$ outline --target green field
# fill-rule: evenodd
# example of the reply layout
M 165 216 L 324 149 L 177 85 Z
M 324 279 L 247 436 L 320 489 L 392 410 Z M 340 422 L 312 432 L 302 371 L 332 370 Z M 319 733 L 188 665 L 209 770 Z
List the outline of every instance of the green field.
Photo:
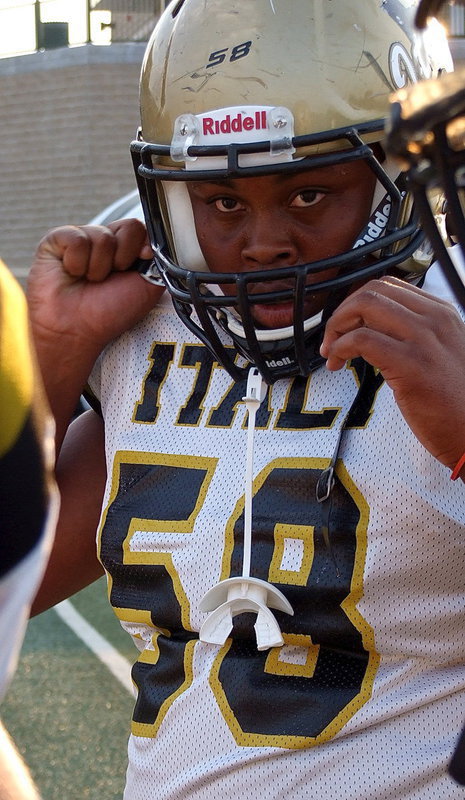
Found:
M 1 708 L 2 720 L 30 768 L 44 800 L 115 800 L 122 797 L 127 759 L 126 751 L 133 700 L 129 692 L 73 630 L 52 609 L 29 622 L 17 672 Z M 137 654 L 129 636 L 122 631 L 108 604 L 105 580 L 101 580 L 72 598 L 72 606 L 131 664 Z

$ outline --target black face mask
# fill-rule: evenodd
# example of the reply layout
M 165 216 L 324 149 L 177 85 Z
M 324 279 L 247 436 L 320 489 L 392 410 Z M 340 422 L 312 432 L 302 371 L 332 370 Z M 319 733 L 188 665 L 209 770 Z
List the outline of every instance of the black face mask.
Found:
M 378 144 L 373 149 L 364 143 L 362 136 L 368 133 L 383 132 L 384 119 L 359 127 L 297 137 L 291 141 L 296 153 L 295 160 L 263 166 L 240 166 L 240 155 L 270 152 L 270 142 L 190 147 L 189 155 L 197 158 L 196 171 L 187 171 L 184 167 L 170 168 L 158 166 L 160 160 L 169 158 L 169 147 L 137 140 L 131 144 L 131 151 L 143 209 L 154 253 L 154 273 L 162 278 L 170 294 L 176 311 L 187 327 L 200 339 L 235 380 L 245 379 L 250 364 L 256 366 L 268 384 L 288 376 L 307 375 L 322 363 L 319 350 L 326 320 L 343 299 L 359 284 L 373 277 L 380 277 L 404 262 L 420 247 L 424 237 L 413 207 L 402 221 L 406 193 L 403 187 L 393 182 L 384 169 L 381 160 L 384 156 Z M 356 248 L 320 261 L 255 272 L 226 273 L 190 269 L 176 260 L 160 207 L 158 187 L 166 181 L 205 181 L 253 177 L 282 172 L 299 172 L 314 167 L 342 164 L 363 159 L 374 172 L 385 193 L 379 207 L 374 209 L 365 229 L 358 236 Z M 293 301 L 293 324 L 286 329 L 264 330 L 254 321 L 254 304 L 264 305 Z M 310 163 L 299 151 L 319 143 L 327 143 L 330 139 L 346 141 L 344 150 L 313 156 Z M 305 300 L 310 295 L 321 295 L 321 312 L 310 320 L 305 318 Z M 209 161 L 205 160 L 205 170 L 200 167 L 203 158 L 208 159 L 213 155 L 226 157 L 227 165 L 224 169 L 208 169 Z M 327 272 L 334 276 L 308 285 L 308 276 Z M 263 286 L 259 294 L 254 293 L 252 283 Z M 280 280 L 284 288 L 275 288 Z M 228 283 L 227 294 L 221 289 Z
M 447 228 L 452 244 L 457 242 L 465 255 L 465 219 L 463 206 L 465 197 L 465 72 L 459 71 L 454 73 L 444 74 L 438 79 L 421 82 L 395 95 L 391 110 L 391 117 L 387 126 L 386 145 L 389 152 L 400 159 L 406 170 L 407 186 L 412 192 L 423 227 L 451 288 L 460 304 L 465 307 L 465 272 L 460 260 L 453 261 L 444 242 L 443 232 L 430 201 L 430 190 L 440 188 L 444 191 Z

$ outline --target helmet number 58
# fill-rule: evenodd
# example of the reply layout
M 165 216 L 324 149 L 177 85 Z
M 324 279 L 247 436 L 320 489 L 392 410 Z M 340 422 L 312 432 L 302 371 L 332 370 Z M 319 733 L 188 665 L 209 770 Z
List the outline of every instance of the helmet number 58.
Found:
M 248 41 L 237 45 L 232 48 L 225 48 L 214 51 L 210 54 L 208 61 L 206 65 L 207 68 L 220 65 L 222 63 L 226 60 L 233 62 L 242 58 L 248 55 L 252 45 L 252 41 Z

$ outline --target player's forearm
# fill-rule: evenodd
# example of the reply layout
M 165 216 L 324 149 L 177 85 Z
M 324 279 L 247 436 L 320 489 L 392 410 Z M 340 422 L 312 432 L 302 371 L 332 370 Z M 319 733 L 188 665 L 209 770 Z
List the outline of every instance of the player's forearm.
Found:
M 102 421 L 94 411 L 87 411 L 78 417 L 69 428 L 58 459 L 57 468 L 57 480 L 61 498 L 60 513 L 52 550 L 43 579 L 32 606 L 33 615 L 45 610 L 90 584 L 103 574 L 103 568 L 97 557 L 96 537 L 106 477 L 106 469 L 104 447 L 104 431 Z
M 43 335 L 38 330 L 33 331 L 34 343 L 39 367 L 50 407 L 55 419 L 56 429 L 56 447 L 59 452 L 63 439 L 95 361 L 99 353 L 99 348 L 88 342 L 81 342 L 75 339 L 61 337 L 49 338 Z

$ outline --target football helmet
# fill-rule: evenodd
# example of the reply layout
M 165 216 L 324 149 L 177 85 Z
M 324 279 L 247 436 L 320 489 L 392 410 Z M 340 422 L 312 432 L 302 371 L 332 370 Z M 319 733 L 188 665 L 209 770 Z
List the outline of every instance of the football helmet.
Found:
M 386 127 L 386 148 L 399 162 L 405 171 L 408 184 L 415 198 L 415 203 L 424 229 L 452 289 L 458 301 L 465 307 L 465 269 L 463 260 L 457 250 L 445 247 L 444 221 L 451 243 L 458 242 L 465 255 L 465 217 L 464 213 L 465 187 L 465 71 L 463 67 L 452 74 L 430 79 L 400 90 L 393 95 L 390 115 Z M 421 0 L 416 18 L 417 25 L 424 28 L 430 15 L 439 11 L 445 0 Z M 438 215 L 436 207 L 431 201 L 431 191 L 432 187 L 441 189 L 445 196 L 445 215 Z
M 433 20 L 421 34 L 414 27 L 417 0 L 292 0 L 181 0 L 173 0 L 164 12 L 149 41 L 142 67 L 140 87 L 141 129 L 131 149 L 142 204 L 154 253 L 154 266 L 169 290 L 178 315 L 236 380 L 244 377 L 251 362 L 269 383 L 286 376 L 305 375 L 322 363 L 319 351 L 325 321 L 355 284 L 398 268 L 408 280 L 417 280 L 429 265 L 432 255 L 418 224 L 416 213 L 397 163 L 384 155 L 381 145 L 391 92 L 413 82 L 453 68 L 443 29 Z M 291 172 L 364 160 L 377 176 L 370 217 L 348 251 L 310 263 L 291 264 L 261 271 L 244 271 L 243 266 L 226 275 L 205 261 L 196 231 L 187 185 L 189 181 L 225 180 Z M 293 325 L 268 330 L 254 320 L 254 304 L 275 304 L 293 301 Z M 304 297 L 309 293 L 321 295 L 321 311 L 307 320 Z M 250 287 L 259 281 L 266 289 L 255 295 Z M 315 283 L 314 274 L 327 273 Z

